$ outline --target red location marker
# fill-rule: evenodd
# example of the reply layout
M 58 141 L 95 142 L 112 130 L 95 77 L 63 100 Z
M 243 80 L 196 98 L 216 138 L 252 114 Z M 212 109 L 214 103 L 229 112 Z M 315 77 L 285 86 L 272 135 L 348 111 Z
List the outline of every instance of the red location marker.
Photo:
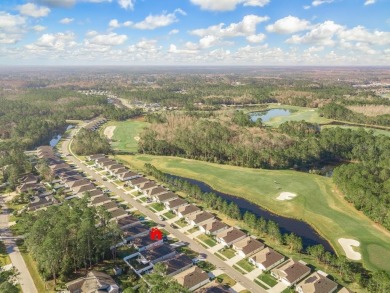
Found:
M 150 239 L 153 240 L 162 240 L 163 234 L 158 228 L 155 227 L 150 230 Z

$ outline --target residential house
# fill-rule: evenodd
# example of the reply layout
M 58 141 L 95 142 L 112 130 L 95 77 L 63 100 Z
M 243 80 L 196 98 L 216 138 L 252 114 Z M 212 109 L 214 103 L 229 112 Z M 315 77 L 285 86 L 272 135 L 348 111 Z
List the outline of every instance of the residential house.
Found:
M 100 164 L 101 168 L 102 168 L 107 171 L 109 170 L 108 168 L 113 165 L 117 164 L 117 162 L 113 160 L 108 160 L 110 161 L 105 161 L 101 163 Z
M 96 271 L 90 271 L 86 277 L 80 278 L 70 282 L 66 283 L 67 290 L 71 293 L 92 293 L 97 292 L 101 293 L 105 292 L 114 293 L 120 293 L 119 287 L 114 280 L 110 276 L 105 273 Z
M 202 212 L 202 210 L 198 207 L 192 204 L 188 204 L 190 205 L 183 206 L 178 208 L 177 213 L 178 216 L 182 218 L 185 217 L 197 214 Z
M 115 170 L 117 170 L 123 168 L 123 165 L 116 163 L 116 164 L 108 166 L 106 169 L 109 173 L 110 172 L 111 175 L 114 175 Z
M 109 210 L 110 216 L 110 221 L 119 219 L 128 215 L 128 213 L 122 208 L 120 207 L 114 210 L 110 211 Z
M 49 196 L 38 197 L 40 196 L 34 196 L 28 205 L 27 208 L 29 211 L 33 211 L 38 209 L 52 205 L 57 203 L 57 200 L 51 195 L 47 195 Z
M 90 184 L 77 187 L 73 188 L 72 189 L 74 193 L 78 196 L 84 196 L 85 193 L 90 191 L 96 189 L 95 185 L 94 185 L 90 183 Z
M 100 206 L 102 207 L 106 210 L 108 211 L 112 211 L 118 208 L 118 207 L 117 203 L 110 200 L 110 201 L 103 204 Z
M 300 283 L 296 285 L 296 291 L 300 293 L 331 293 L 337 290 L 338 284 L 326 277 L 326 274 L 321 271 L 316 271 L 301 282 Z
M 195 292 L 200 293 L 228 293 L 232 292 L 230 291 L 226 288 L 223 286 L 218 284 L 218 285 L 216 284 L 212 286 L 211 287 L 209 283 L 208 285 L 203 288 L 201 288 Z
M 180 207 L 183 207 L 188 205 L 188 202 L 180 198 L 179 198 L 164 202 L 165 207 L 171 210 L 172 211 L 176 212 Z
M 161 186 L 159 186 L 150 190 L 149 191 L 147 195 L 150 197 L 159 196 L 157 195 L 163 194 L 168 192 L 169 191 L 165 188 Z
M 19 186 L 18 185 L 17 189 L 16 189 L 18 193 L 27 192 L 31 190 L 32 191 L 40 189 L 43 186 L 39 183 L 24 183 Z
M 115 175 L 117 176 L 119 180 L 124 181 L 126 181 L 141 177 L 141 175 L 131 171 L 126 170 L 128 171 L 117 174 Z
M 112 160 L 108 158 L 104 157 L 102 158 L 96 159 L 95 162 L 95 166 L 102 168 L 103 168 L 103 165 L 102 164 L 106 162 L 112 162 Z
M 163 265 L 164 263 L 166 267 L 166 275 L 169 276 L 173 276 L 189 268 L 193 265 L 192 259 L 186 255 L 184 254 L 177 254 L 174 258 L 167 260 L 163 261 Z
M 94 161 L 98 159 L 105 158 L 106 158 L 106 155 L 104 154 L 95 154 L 87 156 L 87 160 L 92 161 Z
M 271 275 L 275 278 L 289 286 L 291 286 L 302 280 L 304 278 L 310 274 L 311 270 L 305 263 L 291 259 L 289 259 L 289 260 L 278 267 L 273 269 L 272 268 Z
M 283 262 L 285 258 L 284 256 L 272 249 L 268 247 L 266 247 L 266 248 L 249 257 L 248 261 L 257 267 L 262 269 L 263 270 L 269 270 Z
M 85 193 L 89 196 L 89 197 L 91 200 L 95 198 L 96 197 L 98 197 L 104 195 L 104 193 L 99 189 L 93 189 L 95 190 L 91 190 Z
M 175 249 L 173 249 L 170 245 L 164 244 L 156 246 L 155 246 L 151 249 L 142 250 L 139 255 L 145 260 L 143 261 L 148 261 L 153 264 L 168 259 L 172 257 L 177 253 Z
M 95 198 L 91 199 L 91 205 L 97 207 L 109 202 L 111 202 L 111 200 L 108 196 L 104 195 L 100 195 L 102 196 L 93 197 Z
M 129 181 L 129 183 L 132 187 L 136 188 L 143 187 L 148 181 L 149 183 L 149 179 L 148 179 L 144 177 L 140 177 L 140 178 L 133 179 Z
M 203 286 L 209 282 L 209 277 L 207 273 L 198 267 L 194 266 L 178 274 L 173 277 L 177 282 L 186 288 L 190 291 L 193 291 Z
M 195 226 L 199 226 L 204 224 L 207 222 L 214 220 L 215 218 L 213 214 L 206 212 L 203 211 L 203 212 L 196 214 L 191 215 L 186 217 L 186 220 L 190 225 Z
M 49 166 L 50 169 L 52 174 L 53 174 L 62 169 L 68 169 L 70 168 L 69 164 L 65 163 L 60 163 L 58 164 L 54 164 Z
M 73 189 L 74 188 L 86 185 L 91 184 L 90 180 L 89 180 L 85 178 L 81 178 L 83 179 L 75 180 L 67 180 L 65 183 L 66 186 Z
M 70 185 L 70 183 L 75 181 L 82 180 L 84 177 L 78 174 L 79 173 L 72 175 L 67 174 L 69 173 L 63 173 L 60 177 L 59 175 L 60 181 L 60 182 L 68 187 L 69 187 L 68 182 Z
M 218 220 L 216 220 L 212 222 L 208 222 L 204 224 L 199 227 L 201 231 L 207 235 L 215 235 L 229 228 L 230 227 L 226 224 Z
M 151 181 L 146 183 L 141 187 L 137 187 L 138 190 L 143 192 L 144 195 L 148 195 L 148 192 L 152 189 L 156 188 L 158 185 L 153 181 Z
M 216 237 L 217 242 L 220 243 L 224 244 L 225 246 L 229 246 L 235 242 L 239 241 L 239 240 L 243 239 L 248 235 L 242 231 L 236 228 L 232 227 L 231 228 L 224 230 L 217 234 Z
M 150 250 L 155 247 L 159 246 L 163 244 L 163 240 L 162 239 L 158 240 L 152 239 L 151 238 L 148 231 L 148 234 L 146 235 L 140 236 L 132 240 L 131 243 L 138 251 Z
M 176 199 L 178 199 L 178 197 L 175 193 L 171 192 L 166 192 L 156 195 L 151 195 L 151 196 L 153 200 L 158 202 L 163 203 Z
M 143 224 L 139 223 L 138 224 L 121 228 L 123 232 L 123 239 L 127 241 L 130 241 L 138 237 L 141 237 L 147 235 L 150 239 L 149 235 L 149 231 L 150 231 L 149 227 Z
M 122 229 L 136 225 L 141 223 L 141 220 L 138 218 L 132 215 L 127 215 L 127 216 L 116 220 L 117 224 L 120 229 Z
M 245 258 L 265 248 L 265 245 L 261 242 L 253 238 L 248 236 L 248 237 L 234 243 L 233 244 L 232 246 L 238 254 L 244 258 Z
M 25 176 L 21 179 L 21 183 L 25 183 L 29 184 L 31 183 L 33 184 L 38 182 L 39 177 L 32 174 L 29 174 Z

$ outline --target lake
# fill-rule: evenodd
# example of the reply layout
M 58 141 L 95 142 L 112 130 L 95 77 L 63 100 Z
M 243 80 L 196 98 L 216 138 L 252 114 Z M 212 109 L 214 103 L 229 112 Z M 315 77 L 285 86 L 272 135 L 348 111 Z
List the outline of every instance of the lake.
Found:
M 260 216 L 267 220 L 272 220 L 278 224 L 282 233 L 290 233 L 292 232 L 302 238 L 303 246 L 305 248 L 314 245 L 318 244 L 322 244 L 326 250 L 335 253 L 329 242 L 317 233 L 308 223 L 298 220 L 277 215 L 245 199 L 238 197 L 219 192 L 215 190 L 211 187 L 205 183 L 197 180 L 182 177 L 169 174 L 167 176 L 180 179 L 185 180 L 195 185 L 199 186 L 202 192 L 206 192 L 208 193 L 212 192 L 216 194 L 229 202 L 234 201 L 232 202 L 236 203 L 242 212 L 248 211 L 254 213 L 256 216 L 261 217 Z
M 49 145 L 52 147 L 56 146 L 58 142 L 59 142 L 62 137 L 62 134 L 58 134 L 56 135 L 49 141 Z M 66 129 L 67 130 L 71 129 L 72 127 L 73 129 L 73 125 L 68 125 Z
M 259 112 L 255 112 L 249 113 L 250 116 L 252 121 L 254 122 L 258 120 L 260 117 L 262 120 L 262 122 L 267 122 L 274 117 L 287 116 L 291 115 L 292 112 L 290 110 L 284 109 L 272 109 L 268 110 Z

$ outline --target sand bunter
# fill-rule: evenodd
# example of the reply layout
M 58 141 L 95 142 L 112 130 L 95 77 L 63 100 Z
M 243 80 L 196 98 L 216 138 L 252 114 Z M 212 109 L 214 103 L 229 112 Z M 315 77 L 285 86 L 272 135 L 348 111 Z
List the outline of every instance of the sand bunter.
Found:
M 282 201 L 287 200 L 291 200 L 297 196 L 297 194 L 289 192 L 281 192 L 279 196 L 275 199 L 278 200 Z
M 339 238 L 338 241 L 339 243 L 342 247 L 345 253 L 347 258 L 353 260 L 361 260 L 361 253 L 354 251 L 352 246 L 358 247 L 360 246 L 360 242 L 356 240 L 352 239 L 343 238 Z
M 106 127 L 104 131 L 104 135 L 109 139 L 113 139 L 112 138 L 114 134 L 114 132 L 116 128 L 116 126 L 109 126 L 107 127 Z

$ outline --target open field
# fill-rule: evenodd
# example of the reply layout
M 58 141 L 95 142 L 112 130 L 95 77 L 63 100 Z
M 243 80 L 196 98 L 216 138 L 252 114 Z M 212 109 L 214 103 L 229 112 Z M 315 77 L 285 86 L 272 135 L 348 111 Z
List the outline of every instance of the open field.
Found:
M 109 129 L 108 133 L 109 132 L 113 131 L 112 138 L 111 136 L 112 142 L 112 146 L 114 150 L 132 152 L 137 152 L 138 146 L 137 138 L 144 127 L 148 125 L 148 123 L 142 121 L 134 120 L 129 120 L 127 121 L 123 121 L 119 122 L 115 121 L 112 121 L 104 125 L 103 129 Z
M 344 254 L 342 247 L 338 242 L 338 238 L 345 238 L 356 239 L 361 245 L 355 250 L 361 253 L 364 265 L 370 269 L 382 269 L 390 271 L 390 263 L 382 260 L 390 258 L 390 233 L 377 225 L 344 200 L 341 194 L 337 192 L 330 178 L 323 177 L 316 175 L 286 170 L 262 170 L 215 164 L 193 160 L 171 157 L 143 155 L 117 157 L 127 162 L 132 166 L 142 170 L 144 163 L 151 163 L 162 171 L 176 175 L 203 181 L 219 191 L 245 198 L 280 215 L 301 219 L 311 224 L 323 236 L 328 239 L 338 254 Z M 297 194 L 297 198 L 287 201 L 276 201 L 280 193 L 279 186 L 283 190 Z
M 355 112 L 365 114 L 363 115 L 370 116 L 374 116 L 390 114 L 390 108 L 389 106 L 379 105 L 365 105 L 361 106 L 348 106 L 347 108 Z

